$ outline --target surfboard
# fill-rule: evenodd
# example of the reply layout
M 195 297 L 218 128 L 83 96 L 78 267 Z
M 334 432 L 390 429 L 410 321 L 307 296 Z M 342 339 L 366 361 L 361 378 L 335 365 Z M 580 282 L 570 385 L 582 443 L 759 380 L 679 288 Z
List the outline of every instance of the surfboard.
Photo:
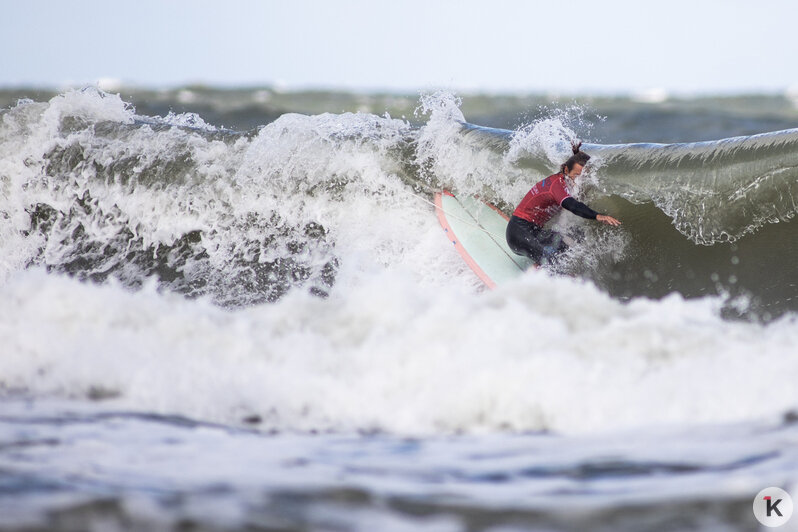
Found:
M 435 194 L 435 203 L 438 218 L 449 240 L 473 272 L 490 288 L 494 288 L 498 285 L 520 276 L 526 269 L 535 265 L 530 259 L 517 255 L 510 250 L 506 242 L 505 233 L 509 218 L 497 208 L 475 197 L 465 196 L 457 197 L 450 192 L 445 191 Z

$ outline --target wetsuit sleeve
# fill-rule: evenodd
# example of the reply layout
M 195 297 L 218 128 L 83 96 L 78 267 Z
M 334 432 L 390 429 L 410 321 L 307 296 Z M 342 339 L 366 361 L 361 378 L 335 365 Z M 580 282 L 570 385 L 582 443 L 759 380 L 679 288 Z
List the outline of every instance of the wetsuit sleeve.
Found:
M 583 203 L 580 202 L 569 196 L 562 201 L 561 206 L 573 213 L 581 217 L 589 219 L 596 219 L 598 213 Z

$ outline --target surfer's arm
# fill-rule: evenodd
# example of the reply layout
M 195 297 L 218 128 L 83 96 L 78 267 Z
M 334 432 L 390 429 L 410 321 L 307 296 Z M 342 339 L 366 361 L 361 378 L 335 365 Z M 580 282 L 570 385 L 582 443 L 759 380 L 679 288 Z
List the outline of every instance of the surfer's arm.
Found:
M 567 197 L 562 201 L 561 206 L 565 209 L 581 217 L 588 219 L 596 219 L 599 214 L 583 203 L 576 200 L 572 197 Z
M 568 191 L 565 182 L 564 174 L 558 174 L 554 180 L 550 187 L 551 198 L 558 203 L 563 208 L 582 218 L 591 219 L 613 226 L 620 226 L 621 222 L 610 216 L 598 213 L 583 203 L 573 198 Z
M 609 225 L 616 226 L 621 225 L 621 222 L 611 216 L 600 214 L 593 210 L 585 204 L 578 201 L 571 197 L 567 197 L 561 202 L 562 207 L 579 216 L 588 219 L 594 219 L 598 221 Z

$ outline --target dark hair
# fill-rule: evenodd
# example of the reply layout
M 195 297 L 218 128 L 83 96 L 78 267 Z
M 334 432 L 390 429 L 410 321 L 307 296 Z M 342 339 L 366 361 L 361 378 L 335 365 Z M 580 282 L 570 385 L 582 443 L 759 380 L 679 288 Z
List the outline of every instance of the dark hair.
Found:
M 581 151 L 580 148 L 582 144 L 581 142 L 572 142 L 572 148 L 573 154 L 561 167 L 561 172 L 566 173 L 572 169 L 576 164 L 583 166 L 587 163 L 590 158 L 590 156 L 584 152 Z

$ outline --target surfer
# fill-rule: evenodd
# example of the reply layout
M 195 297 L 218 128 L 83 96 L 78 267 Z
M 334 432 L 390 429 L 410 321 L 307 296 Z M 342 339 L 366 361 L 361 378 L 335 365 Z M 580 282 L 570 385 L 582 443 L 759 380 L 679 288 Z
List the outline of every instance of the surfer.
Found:
M 533 186 L 515 209 L 506 229 L 506 240 L 511 250 L 516 254 L 527 256 L 539 264 L 545 259 L 550 260 L 567 249 L 567 245 L 563 242 L 562 235 L 544 228 L 545 224 L 563 208 L 583 218 L 592 219 L 613 226 L 620 226 L 621 222 L 610 216 L 598 213 L 572 197 L 568 190 L 568 182 L 579 177 L 590 156 L 580 150 L 581 142 L 572 144 L 573 155 L 562 165 L 559 173 L 551 175 Z

